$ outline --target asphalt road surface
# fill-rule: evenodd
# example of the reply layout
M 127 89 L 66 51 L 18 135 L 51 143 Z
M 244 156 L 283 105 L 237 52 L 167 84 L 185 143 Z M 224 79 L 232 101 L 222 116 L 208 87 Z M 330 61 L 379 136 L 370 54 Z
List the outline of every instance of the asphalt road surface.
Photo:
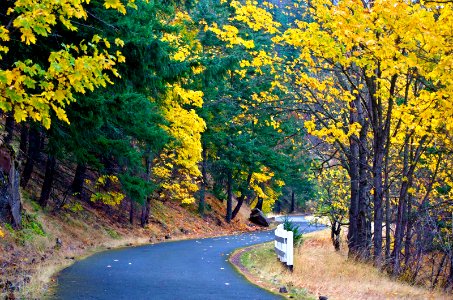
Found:
M 107 251 L 94 255 L 78 262 L 61 272 L 58 277 L 58 286 L 52 299 L 126 299 L 130 300 L 141 299 L 263 299 L 282 299 L 277 296 L 250 283 L 237 273 L 228 262 L 229 254 L 238 248 L 254 244 L 266 242 L 273 239 L 273 231 L 250 233 L 233 236 L 171 242 Z M 306 233 L 324 228 L 322 227 L 310 226 L 303 218 L 298 217 L 294 220 Z

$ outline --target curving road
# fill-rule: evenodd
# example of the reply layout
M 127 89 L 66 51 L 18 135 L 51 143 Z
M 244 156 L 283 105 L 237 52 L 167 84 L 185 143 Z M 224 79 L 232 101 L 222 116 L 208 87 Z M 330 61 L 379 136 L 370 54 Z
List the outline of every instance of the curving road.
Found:
M 235 271 L 228 262 L 228 256 L 235 249 L 249 245 L 266 242 L 273 239 L 273 231 L 250 233 L 233 236 L 171 242 L 108 251 L 97 254 L 78 262 L 61 272 L 58 277 L 58 287 L 52 299 L 184 299 L 280 299 L 280 297 L 251 284 Z M 306 233 L 324 228 L 309 225 L 303 218 L 298 217 L 294 220 Z

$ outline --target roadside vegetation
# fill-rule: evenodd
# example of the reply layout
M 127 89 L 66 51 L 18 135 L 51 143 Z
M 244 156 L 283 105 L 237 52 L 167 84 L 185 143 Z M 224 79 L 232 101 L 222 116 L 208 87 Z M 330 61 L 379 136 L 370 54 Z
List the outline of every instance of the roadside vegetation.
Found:
M 451 296 L 440 291 L 410 285 L 384 274 L 368 263 L 355 261 L 348 258 L 347 251 L 335 251 L 331 243 L 329 230 L 325 230 L 304 235 L 305 240 L 302 246 L 295 249 L 294 264 L 294 269 L 291 273 L 276 257 L 273 242 L 252 247 L 241 254 L 240 261 L 244 268 L 243 273 L 253 283 L 278 293 L 281 287 L 286 287 L 288 293 L 279 293 L 284 297 L 296 299 L 317 299 L 321 296 L 325 296 L 329 299 L 424 299 L 451 299 Z

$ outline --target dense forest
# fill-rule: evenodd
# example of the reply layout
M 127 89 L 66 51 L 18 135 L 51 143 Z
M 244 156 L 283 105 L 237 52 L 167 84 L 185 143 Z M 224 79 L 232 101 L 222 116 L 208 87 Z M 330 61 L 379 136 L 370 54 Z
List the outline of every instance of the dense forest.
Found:
M 369 262 L 394 276 L 413 282 L 451 290 L 453 286 L 453 175 L 452 171 L 453 139 L 453 3 L 449 1 L 358 0 L 250 1 L 94 0 L 90 1 L 8 0 L 0 9 L 0 108 L 2 115 L 2 138 L 0 164 L 0 221 L 17 231 L 22 227 L 21 194 L 35 194 L 38 205 L 55 213 L 67 210 L 76 211 L 86 202 L 124 208 L 131 224 L 146 226 L 152 214 L 151 203 L 157 201 L 176 201 L 185 206 L 196 206 L 202 216 L 208 208 L 205 199 L 208 192 L 226 203 L 225 221 L 232 222 L 244 204 L 265 211 L 294 211 L 296 206 L 307 206 L 330 221 L 333 246 L 339 250 L 342 230 L 347 232 L 347 244 L 350 258 Z

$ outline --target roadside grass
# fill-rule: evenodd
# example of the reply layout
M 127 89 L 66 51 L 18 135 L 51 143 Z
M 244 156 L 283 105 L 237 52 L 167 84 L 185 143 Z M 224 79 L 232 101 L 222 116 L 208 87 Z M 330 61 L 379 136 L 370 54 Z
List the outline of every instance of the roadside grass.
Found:
M 294 270 L 291 274 L 276 258 L 273 248 L 273 242 L 257 246 L 241 254 L 241 263 L 252 276 L 247 276 L 253 283 L 267 288 L 263 282 L 272 283 L 275 287 L 285 286 L 289 292 L 285 297 L 297 299 L 316 299 L 320 296 L 325 296 L 329 299 L 451 299 L 451 295 L 414 286 L 393 279 L 378 270 L 371 265 L 354 261 L 348 259 L 346 251 L 335 252 L 330 240 L 329 229 L 304 235 L 305 240 L 303 245 L 295 251 L 294 262 Z M 342 249 L 346 249 L 344 244 Z
M 306 300 L 317 299 L 312 295 L 310 295 L 306 289 L 297 286 L 290 281 L 285 280 L 289 272 L 277 259 L 273 247 L 273 243 L 267 243 L 263 245 L 255 247 L 251 247 L 249 251 L 245 251 L 240 257 L 240 261 L 244 268 L 250 272 L 252 276 L 243 275 L 257 285 L 268 289 L 275 293 L 279 293 L 279 288 L 285 286 L 288 292 L 280 295 L 294 299 Z

